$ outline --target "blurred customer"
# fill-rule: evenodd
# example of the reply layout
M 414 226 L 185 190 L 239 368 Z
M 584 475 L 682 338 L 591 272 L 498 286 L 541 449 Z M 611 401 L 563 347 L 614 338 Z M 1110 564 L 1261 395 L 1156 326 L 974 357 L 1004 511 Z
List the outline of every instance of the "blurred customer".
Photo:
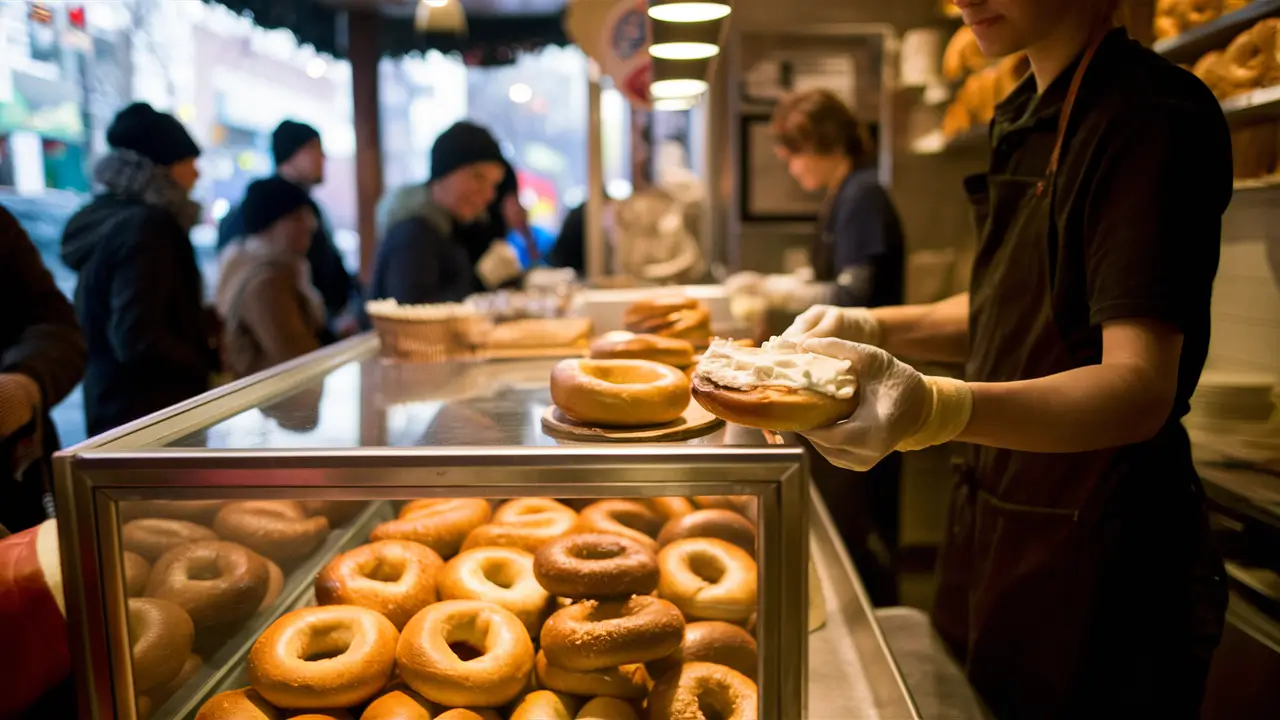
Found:
M 816 281 L 834 284 L 834 304 L 848 307 L 875 307 L 901 304 L 904 300 L 904 239 L 899 216 L 890 197 L 878 179 L 873 142 L 865 125 L 832 92 L 818 88 L 784 98 L 773 113 L 772 130 L 778 156 L 804 191 L 827 193 L 810 256 Z M 901 456 L 895 452 L 871 470 L 862 474 L 836 467 L 814 452 L 811 461 L 812 474 L 829 507 L 876 606 L 897 604 L 896 572 L 899 535 Z
M 46 500 L 50 492 L 50 456 L 59 446 L 56 430 L 47 412 L 68 395 L 84 375 L 87 350 L 72 306 L 61 293 L 43 263 L 37 249 L 12 215 L 0 208 L 0 526 L 12 533 L 36 526 L 52 515 Z
M 528 217 L 527 211 L 520 202 L 517 172 L 508 161 L 503 160 L 506 174 L 497 188 L 495 199 L 491 202 L 484 216 L 476 221 L 460 227 L 459 233 L 473 267 L 478 263 L 495 240 L 506 240 L 513 230 L 521 236 L 530 265 L 539 261 L 539 250 Z
M 188 197 L 198 178 L 196 162 L 200 149 L 177 119 L 140 102 L 121 110 L 106 133 L 111 152 L 97 163 L 92 174 L 99 193 L 69 221 L 63 236 L 62 261 L 79 274 L 75 308 L 87 339 L 89 358 L 84 388 L 88 431 L 93 436 L 205 392 L 218 365 L 217 336 L 203 310 L 201 277 L 188 233 L 201 217 L 201 207 Z
M 348 273 L 321 208 L 309 195 L 315 188 L 324 183 L 326 158 L 319 132 L 310 125 L 286 119 L 275 130 L 272 137 L 272 148 L 277 176 L 295 184 L 308 193 L 308 202 L 318 221 L 307 255 L 313 284 L 324 299 L 327 318 L 319 339 L 325 344 L 355 333 L 359 329 L 356 321 L 362 304 L 359 283 Z M 242 206 L 230 211 L 219 226 L 218 245 L 220 252 L 228 245 L 248 235 Z
M 585 214 L 588 202 L 583 203 L 571 209 L 562 222 L 560 232 L 553 247 L 547 256 L 547 264 L 552 267 L 573 269 L 581 278 L 586 276 L 585 246 Z M 604 224 L 607 232 L 612 220 L 611 213 L 613 201 L 606 192 L 603 196 L 605 213 Z
M 241 378 L 311 352 L 319 347 L 318 332 L 326 321 L 324 300 L 313 284 L 307 254 L 319 223 L 305 189 L 278 176 L 251 183 L 241 208 L 242 221 L 247 237 L 224 250 L 215 303 L 224 323 L 224 344 L 227 369 L 234 377 Z
M 487 129 L 463 120 L 442 133 L 431 149 L 432 178 L 426 185 L 403 188 L 385 196 L 378 209 L 381 238 L 370 295 L 374 298 L 393 298 L 404 304 L 457 302 L 486 287 L 495 289 L 521 273 L 514 250 L 504 241 L 492 242 L 476 263 L 471 260 L 460 227 L 479 219 L 496 196 L 496 189 L 506 176 L 506 165 L 498 144 Z

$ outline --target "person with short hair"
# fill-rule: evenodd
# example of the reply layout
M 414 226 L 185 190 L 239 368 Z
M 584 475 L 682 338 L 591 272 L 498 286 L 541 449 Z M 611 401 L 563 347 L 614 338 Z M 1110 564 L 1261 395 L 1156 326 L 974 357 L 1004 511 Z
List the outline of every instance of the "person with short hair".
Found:
M 122 109 L 106 131 L 111 151 L 94 166 L 93 177 L 99 189 L 92 201 L 69 220 L 62 239 L 63 263 L 80 274 L 75 299 L 77 314 L 87 340 L 89 357 L 84 386 L 87 426 L 93 436 L 188 399 L 208 389 L 212 374 L 218 370 L 217 333 L 203 307 L 202 280 L 188 233 L 200 220 L 201 207 L 189 197 L 199 176 L 195 162 L 201 150 L 177 119 L 142 102 Z
M 277 176 L 291 182 L 306 191 L 311 208 L 319 222 L 305 258 L 310 265 L 312 282 L 324 300 L 327 321 L 320 332 L 320 341 L 326 344 L 357 331 L 355 319 L 362 315 L 362 294 L 358 282 L 348 271 L 333 238 L 332 231 L 319 204 L 309 194 L 325 180 L 326 157 L 319 131 L 310 125 L 292 120 L 284 120 L 273 133 L 271 143 Z M 220 253 L 228 245 L 248 235 L 241 206 L 234 209 L 225 216 L 219 226 L 218 246 Z
M 221 258 L 221 272 L 215 303 L 224 323 L 224 345 L 227 370 L 235 378 L 245 377 L 318 349 L 318 332 L 326 322 L 324 300 L 312 283 L 307 254 L 319 224 L 310 198 L 303 188 L 280 177 L 271 177 L 250 184 L 241 210 L 246 237 L 225 249 Z
M 497 287 L 520 274 L 519 260 L 506 242 L 489 242 L 489 248 L 476 262 L 472 261 L 459 228 L 482 217 L 507 173 L 507 165 L 497 142 L 486 128 L 463 120 L 444 131 L 431 149 L 431 179 L 424 185 L 405 187 L 384 197 L 377 210 L 382 235 L 369 296 L 394 299 L 403 304 L 458 302 L 486 287 Z

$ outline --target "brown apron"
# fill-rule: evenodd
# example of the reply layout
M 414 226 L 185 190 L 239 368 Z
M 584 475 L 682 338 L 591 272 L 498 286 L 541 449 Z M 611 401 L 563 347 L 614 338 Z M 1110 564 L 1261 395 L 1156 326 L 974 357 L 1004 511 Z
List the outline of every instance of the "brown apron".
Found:
M 967 447 L 954 488 L 940 561 L 934 619 L 938 631 L 964 663 L 970 680 L 998 718 L 1196 717 L 1208 661 L 1220 635 L 1226 595 L 1221 564 L 1209 546 L 1202 495 L 1182 429 L 1173 422 L 1152 441 L 1126 448 L 1062 455 Z M 1083 281 L 1063 271 L 1076 249 L 1060 246 L 1061 232 L 1054 214 L 1055 177 L 1068 121 L 1081 82 L 1102 38 L 1095 38 L 1078 67 L 1059 118 L 1056 145 L 1045 177 L 978 176 L 965 182 L 975 209 L 980 241 L 971 290 L 971 356 L 965 371 L 969 381 L 1004 382 L 1042 377 L 1098 362 L 1099 343 L 1066 336 L 1063 327 L 1087 327 L 1087 309 L 1066 304 L 1062 284 Z

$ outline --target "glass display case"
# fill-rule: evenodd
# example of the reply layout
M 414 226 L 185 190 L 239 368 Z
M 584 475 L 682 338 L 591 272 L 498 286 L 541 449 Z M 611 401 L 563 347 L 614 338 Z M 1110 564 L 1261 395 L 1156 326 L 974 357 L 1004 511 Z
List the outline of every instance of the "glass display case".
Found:
M 376 338 L 359 337 L 218 390 L 70 449 L 54 460 L 69 632 L 83 718 L 192 718 L 209 702 L 274 704 L 284 717 L 306 710 L 355 719 L 390 692 L 432 708 L 489 707 L 502 719 L 534 687 L 567 693 L 570 704 L 605 695 L 623 700 L 643 716 L 654 696 L 691 691 L 680 683 L 698 659 L 734 669 L 705 682 L 733 688 L 754 687 L 760 718 L 912 718 L 918 715 L 820 499 L 810 495 L 802 449 L 732 424 L 695 439 L 661 444 L 586 444 L 553 439 L 541 431 L 553 360 L 409 365 L 379 358 Z M 693 625 L 734 637 L 690 645 Z M 636 634 L 580 641 L 571 639 L 606 626 Z

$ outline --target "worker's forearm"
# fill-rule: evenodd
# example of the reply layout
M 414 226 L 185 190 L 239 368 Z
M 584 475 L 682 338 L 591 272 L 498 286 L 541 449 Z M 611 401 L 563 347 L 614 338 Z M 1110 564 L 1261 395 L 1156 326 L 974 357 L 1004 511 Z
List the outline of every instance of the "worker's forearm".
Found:
M 964 293 L 935 303 L 874 308 L 872 313 L 879 323 L 881 330 L 881 347 L 894 355 L 905 359 L 939 362 L 962 362 L 967 359 L 969 350 L 969 294 Z
M 1003 383 L 971 383 L 973 406 L 970 422 L 956 440 L 994 447 L 1032 452 L 1061 453 L 1083 452 L 1141 442 L 1155 435 L 1168 419 L 1172 402 L 1149 371 L 1136 364 L 1114 363 L 1087 366 L 1040 379 Z

